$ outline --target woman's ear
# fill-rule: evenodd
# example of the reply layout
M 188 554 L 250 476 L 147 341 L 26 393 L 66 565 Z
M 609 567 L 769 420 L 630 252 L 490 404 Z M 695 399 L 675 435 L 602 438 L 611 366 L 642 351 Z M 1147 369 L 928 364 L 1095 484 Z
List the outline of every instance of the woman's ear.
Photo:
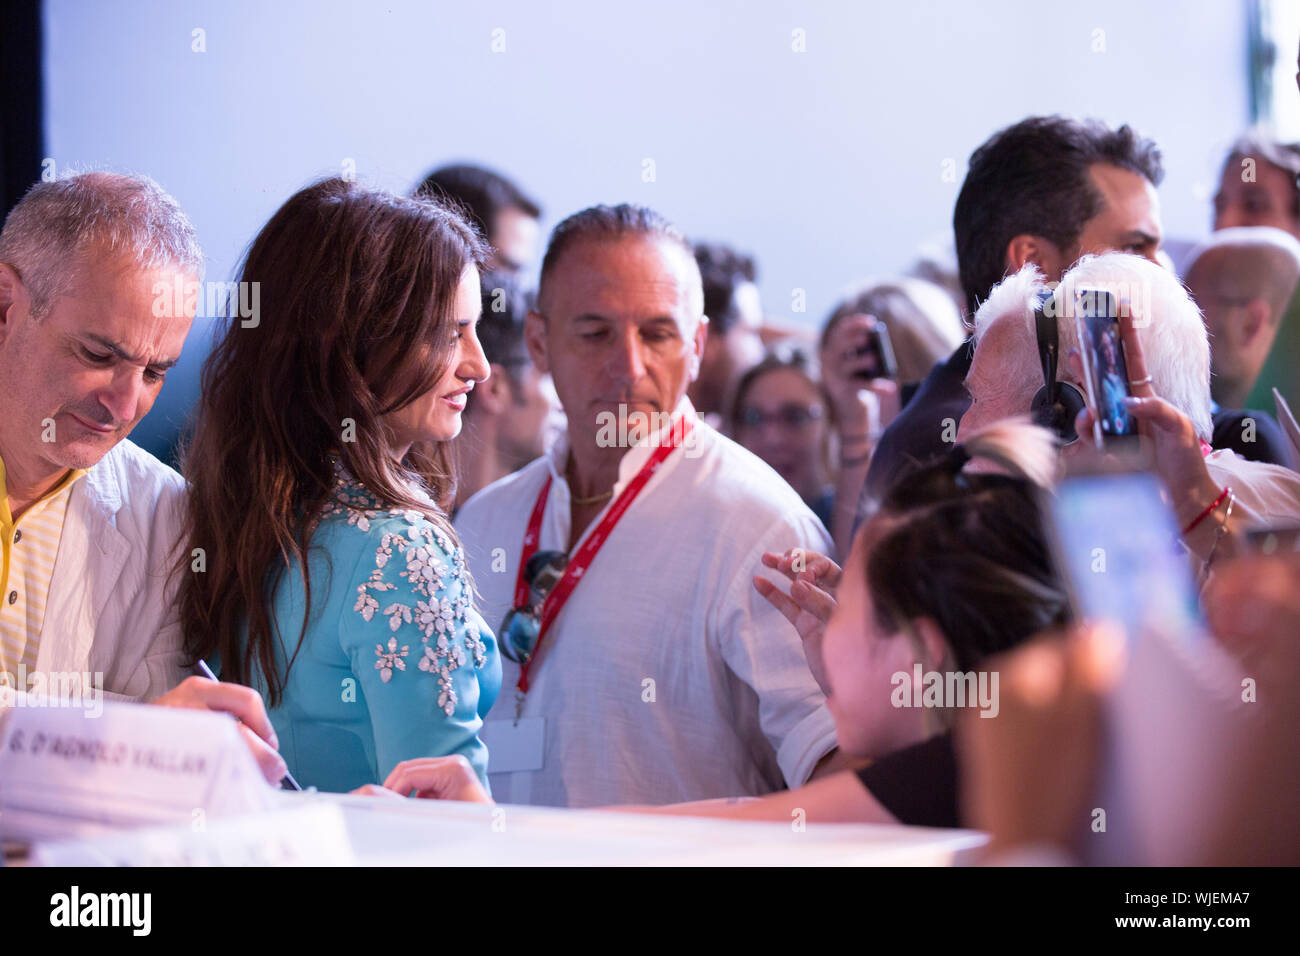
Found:
M 939 670 L 952 659 L 951 649 L 945 634 L 934 619 L 926 617 L 915 619 L 912 623 L 912 628 L 924 651 L 924 659 L 922 663 L 926 670 Z

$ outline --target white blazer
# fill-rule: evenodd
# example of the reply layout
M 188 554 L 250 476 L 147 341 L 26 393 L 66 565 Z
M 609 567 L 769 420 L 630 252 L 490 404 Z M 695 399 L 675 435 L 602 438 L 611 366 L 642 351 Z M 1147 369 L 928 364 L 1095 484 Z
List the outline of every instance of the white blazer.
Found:
M 171 567 L 181 550 L 181 512 L 185 487 L 180 475 L 129 441 L 123 440 L 73 485 L 55 564 L 38 649 L 37 670 L 48 675 L 88 674 L 107 699 L 151 701 L 183 680 L 180 626 L 176 610 L 176 578 Z

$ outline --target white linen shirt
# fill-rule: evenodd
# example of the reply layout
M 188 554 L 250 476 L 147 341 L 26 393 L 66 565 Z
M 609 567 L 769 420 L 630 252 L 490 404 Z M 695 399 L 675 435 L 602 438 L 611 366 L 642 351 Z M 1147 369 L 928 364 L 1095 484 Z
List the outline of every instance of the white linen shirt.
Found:
M 761 553 L 800 547 L 829 554 L 831 542 L 821 523 L 793 490 L 762 460 L 699 421 L 689 442 L 671 453 L 615 527 L 549 629 L 533 666 L 521 716 L 545 718 L 544 761 L 541 770 L 493 773 L 489 745 L 489 777 L 495 799 L 504 803 L 581 807 L 609 804 L 661 804 L 737 795 L 757 795 L 806 782 L 818 761 L 836 746 L 834 725 L 793 626 L 753 588 L 752 575 L 779 576 L 760 565 Z M 524 529 L 545 479 L 553 479 L 541 526 L 539 550 L 568 551 L 571 494 L 564 478 L 568 439 L 560 439 L 542 458 L 480 491 L 463 506 L 455 522 L 489 623 L 496 626 L 512 606 Z M 486 722 L 514 720 L 519 667 L 503 658 L 502 696 Z M 654 450 L 650 443 L 628 449 L 621 463 L 615 498 Z
M 1218 485 L 1231 487 L 1234 493 L 1233 528 L 1263 528 L 1275 526 L 1292 526 L 1300 521 L 1300 475 L 1285 466 L 1244 459 L 1231 450 L 1215 450 L 1205 458 L 1207 470 Z

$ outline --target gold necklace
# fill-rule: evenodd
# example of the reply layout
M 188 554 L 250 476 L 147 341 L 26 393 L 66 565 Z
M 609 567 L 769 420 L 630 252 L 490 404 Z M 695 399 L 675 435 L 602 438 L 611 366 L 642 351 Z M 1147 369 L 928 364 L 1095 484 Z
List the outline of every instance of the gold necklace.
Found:
M 584 498 L 571 496 L 571 504 L 581 506 L 591 505 L 612 497 L 613 491 L 612 489 L 600 495 Z
M 601 494 L 584 498 L 571 494 L 571 504 L 577 506 L 585 506 L 595 504 L 613 496 L 613 489 Z M 566 478 L 571 488 L 573 484 L 572 475 L 574 470 L 572 454 L 570 452 L 566 465 Z

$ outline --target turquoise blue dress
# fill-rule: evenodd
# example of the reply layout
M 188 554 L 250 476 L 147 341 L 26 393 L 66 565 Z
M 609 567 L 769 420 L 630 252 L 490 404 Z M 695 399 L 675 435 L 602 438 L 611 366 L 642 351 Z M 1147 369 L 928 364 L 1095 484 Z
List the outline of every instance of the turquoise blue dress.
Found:
M 300 649 L 293 653 L 302 626 L 305 598 L 302 577 L 297 569 L 283 573 L 271 599 L 273 626 L 280 634 L 277 655 L 281 676 L 293 656 L 280 705 L 269 711 L 284 759 L 300 785 L 340 793 L 368 783 L 382 783 L 397 763 L 407 759 L 461 754 L 469 760 L 486 788 L 488 753 L 478 734 L 501 686 L 501 666 L 494 635 L 477 611 L 462 549 L 420 512 L 388 509 L 340 468 L 333 501 L 326 507 L 311 542 L 308 559 L 313 610 Z

